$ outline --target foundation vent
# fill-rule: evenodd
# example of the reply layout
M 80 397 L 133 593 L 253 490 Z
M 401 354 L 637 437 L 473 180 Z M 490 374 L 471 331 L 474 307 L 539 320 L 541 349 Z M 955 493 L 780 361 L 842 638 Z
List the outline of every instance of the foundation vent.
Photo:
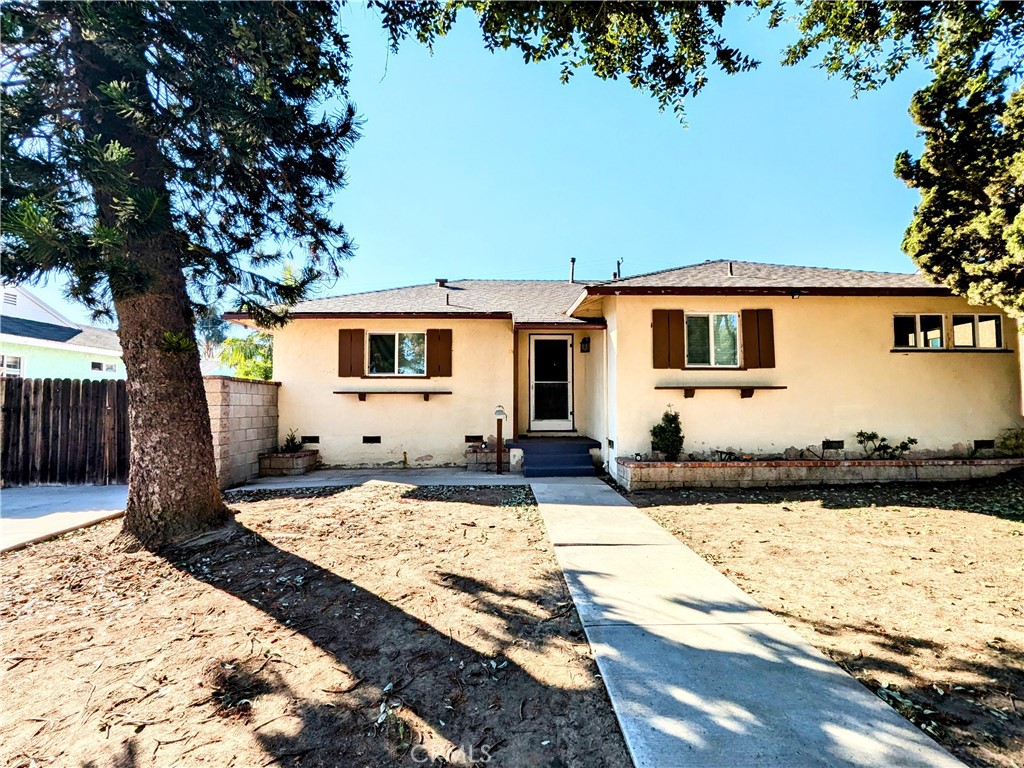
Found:
M 465 435 L 464 443 L 479 443 L 483 442 L 483 435 Z
M 320 440 L 318 435 L 303 435 L 300 439 L 302 444 L 319 444 Z
M 362 438 L 362 444 L 381 444 L 381 436 L 377 435 L 363 435 Z
M 995 448 L 995 439 L 980 439 L 973 441 L 974 448 L 977 450 L 990 450 Z
M 845 447 L 845 440 L 823 440 L 821 446 L 823 450 L 843 450 Z

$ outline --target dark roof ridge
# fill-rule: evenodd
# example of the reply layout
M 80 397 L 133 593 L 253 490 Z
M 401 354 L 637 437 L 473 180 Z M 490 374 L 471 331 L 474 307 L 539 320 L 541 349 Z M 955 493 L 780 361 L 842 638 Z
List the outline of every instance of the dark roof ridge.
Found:
M 589 286 L 603 286 L 614 285 L 619 282 L 689 269 L 714 264 L 721 264 L 730 263 L 754 266 L 775 267 L 789 269 L 802 269 L 823 270 L 841 272 L 856 272 L 864 274 L 893 275 L 908 276 L 918 274 L 924 274 L 919 269 L 912 272 L 900 272 L 858 269 L 843 267 L 800 265 L 785 264 L 770 262 L 757 262 L 745 260 L 724 258 L 722 259 L 709 259 L 699 262 L 621 277 L 611 280 L 592 282 L 585 283 Z

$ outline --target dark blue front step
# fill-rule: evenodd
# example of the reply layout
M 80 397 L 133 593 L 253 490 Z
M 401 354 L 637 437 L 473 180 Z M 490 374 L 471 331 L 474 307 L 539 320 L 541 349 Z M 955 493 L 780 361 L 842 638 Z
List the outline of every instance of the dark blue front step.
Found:
M 587 438 L 551 439 L 539 439 L 533 438 L 508 443 L 510 447 L 522 448 L 524 454 L 523 463 L 523 473 L 525 477 L 592 476 L 596 474 L 590 453 L 590 449 L 601 444 Z
M 524 477 L 577 477 L 594 476 L 596 473 L 592 464 L 588 467 L 584 468 L 580 467 L 527 467 L 524 463 L 523 472 Z

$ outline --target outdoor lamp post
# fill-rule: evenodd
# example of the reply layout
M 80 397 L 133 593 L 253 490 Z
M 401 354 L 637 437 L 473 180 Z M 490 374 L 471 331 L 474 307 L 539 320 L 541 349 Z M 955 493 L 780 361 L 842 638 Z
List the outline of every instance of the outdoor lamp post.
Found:
M 494 411 L 494 415 L 496 419 L 496 474 L 502 474 L 503 434 L 502 436 L 503 421 L 506 417 L 506 413 L 502 405 L 498 405 Z

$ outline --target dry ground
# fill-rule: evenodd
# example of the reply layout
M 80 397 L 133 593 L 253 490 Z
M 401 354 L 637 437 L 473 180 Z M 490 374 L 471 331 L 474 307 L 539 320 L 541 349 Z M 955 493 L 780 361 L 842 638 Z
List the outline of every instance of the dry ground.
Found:
M 163 556 L 115 554 L 106 547 L 120 525 L 112 522 L 3 557 L 0 602 L 2 633 L 0 760 L 4 766 L 316 766 L 471 765 L 541 767 L 629 765 L 617 725 L 528 488 L 420 488 L 379 483 L 356 488 L 236 494 L 237 524 L 229 537 Z
M 971 484 L 920 486 L 902 485 L 736 491 L 648 491 L 629 494 L 628 498 L 826 653 L 970 765 L 1010 768 L 1024 765 L 1024 474 Z

